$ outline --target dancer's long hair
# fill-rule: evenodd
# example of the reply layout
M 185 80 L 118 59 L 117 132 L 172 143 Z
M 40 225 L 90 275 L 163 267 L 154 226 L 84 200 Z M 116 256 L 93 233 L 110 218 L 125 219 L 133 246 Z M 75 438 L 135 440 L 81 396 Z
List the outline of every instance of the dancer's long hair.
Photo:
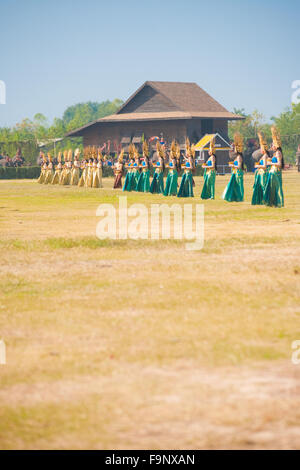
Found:
M 279 147 L 275 150 L 277 151 L 278 149 L 281 153 L 282 157 L 281 169 L 284 169 L 285 163 L 284 164 L 284 159 L 283 152 L 281 147 Z
M 244 160 L 243 153 L 241 152 L 237 152 L 237 156 L 241 156 L 242 160 L 242 162 L 241 169 L 244 170 L 245 168 L 244 164 Z

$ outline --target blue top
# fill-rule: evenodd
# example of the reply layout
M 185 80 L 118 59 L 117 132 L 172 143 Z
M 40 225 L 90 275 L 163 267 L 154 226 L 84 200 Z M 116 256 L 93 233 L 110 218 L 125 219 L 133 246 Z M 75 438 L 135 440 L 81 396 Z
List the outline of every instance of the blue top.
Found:
M 133 163 L 135 164 L 132 166 L 137 167 L 138 166 L 137 163 Z
M 277 157 L 272 157 L 272 163 L 278 163 L 278 161 Z
M 261 165 L 263 165 L 263 159 L 261 159 L 259 163 Z
M 210 159 L 207 163 L 207 166 L 212 166 L 212 162 Z
M 190 162 L 186 162 L 186 167 L 190 168 L 188 167 L 190 167 Z
M 156 164 L 156 166 L 160 166 L 160 162 L 158 161 Z
M 142 163 L 142 166 L 146 166 L 146 164 L 144 160 Z
M 234 166 L 238 166 L 238 161 L 234 161 Z
M 171 161 L 169 164 L 170 167 L 173 167 L 173 163 Z

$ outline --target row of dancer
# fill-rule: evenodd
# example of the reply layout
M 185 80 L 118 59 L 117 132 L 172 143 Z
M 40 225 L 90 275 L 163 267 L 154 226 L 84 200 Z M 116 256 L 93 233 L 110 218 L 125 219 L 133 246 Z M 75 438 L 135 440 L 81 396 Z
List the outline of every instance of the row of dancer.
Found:
M 145 141 L 143 145 L 143 156 L 141 162 L 138 152 L 134 146 L 129 147 L 129 163 L 125 166 L 127 170 L 123 191 L 132 191 L 156 193 L 163 194 L 164 196 L 193 197 L 194 180 L 192 175 L 195 168 L 195 150 L 186 139 L 186 149 L 183 165 L 181 162 L 179 145 L 173 141 L 171 145 L 168 165 L 165 164 L 166 157 L 164 148 L 157 142 L 157 151 L 158 159 L 156 163 L 153 178 L 150 185 L 150 165 L 148 147 Z M 271 157 L 269 149 L 262 133 L 258 133 L 262 157 L 255 166 L 256 167 L 251 204 L 281 207 L 285 204 L 282 186 L 282 171 L 284 167 L 284 162 L 279 131 L 274 125 L 272 131 L 272 144 L 271 149 L 273 156 Z M 231 177 L 222 195 L 223 199 L 229 202 L 240 202 L 244 200 L 244 170 L 243 147 L 243 136 L 237 132 L 234 136 L 234 150 L 235 156 L 234 160 L 229 162 L 231 169 Z M 203 200 L 215 198 L 215 189 L 217 160 L 215 152 L 215 143 L 213 139 L 210 143 L 208 160 L 202 166 L 204 170 L 204 182 L 201 194 Z M 164 169 L 168 167 L 168 175 L 164 186 Z M 182 169 L 184 171 L 178 188 L 178 178 Z M 119 179 L 119 187 L 121 187 Z
M 114 189 L 123 188 L 123 191 L 132 191 L 156 193 L 166 196 L 189 197 L 194 197 L 194 186 L 193 173 L 195 169 L 195 150 L 187 138 L 185 154 L 182 159 L 179 145 L 174 141 L 172 142 L 167 163 L 165 147 L 157 141 L 157 160 L 155 164 L 153 177 L 150 184 L 150 169 L 149 150 L 147 142 L 143 142 L 143 151 L 142 158 L 134 145 L 129 146 L 129 162 L 124 165 L 124 151 L 122 150 L 114 167 Z M 50 153 L 47 158 L 43 154 L 43 164 L 38 182 L 46 184 L 75 185 L 82 187 L 102 188 L 102 179 L 103 165 L 106 157 L 102 155 L 101 150 L 94 147 L 85 147 L 84 152 L 84 158 L 80 161 L 80 150 L 76 149 L 74 156 L 74 161 L 72 161 L 73 154 L 72 150 L 63 152 L 64 164 L 62 160 L 62 152 L 58 156 L 58 164 L 54 167 Z M 263 134 L 258 133 L 262 156 L 256 167 L 251 204 L 256 205 L 264 205 L 280 207 L 284 206 L 284 199 L 282 185 L 282 171 L 284 164 L 280 136 L 277 128 L 272 126 L 272 158 Z M 231 168 L 231 177 L 222 195 L 223 199 L 229 202 L 239 202 L 244 200 L 244 182 L 243 137 L 237 132 L 234 137 L 234 144 L 235 160 L 228 163 Z M 201 194 L 202 199 L 215 199 L 215 189 L 217 161 L 215 150 L 215 144 L 213 139 L 210 144 L 208 160 L 202 165 L 204 169 L 204 182 Z M 125 167 L 127 171 L 124 184 L 122 187 L 122 178 Z M 164 174 L 166 167 L 169 171 L 164 185 Z M 182 169 L 183 172 L 179 186 L 178 180 Z
M 153 164 L 154 168 L 153 178 L 150 185 L 150 170 L 151 166 L 149 158 L 149 149 L 146 141 L 143 142 L 143 154 L 141 159 L 135 145 L 129 145 L 129 162 L 124 166 L 127 170 L 123 191 L 149 192 L 153 194 L 162 194 L 166 196 L 193 197 L 194 195 L 193 190 L 194 182 L 192 174 L 195 168 L 195 149 L 192 147 L 187 138 L 186 147 L 186 151 L 183 164 L 181 162 L 180 147 L 174 140 L 171 145 L 168 164 L 166 164 L 166 155 L 164 147 L 158 141 L 156 145 L 157 157 L 157 161 Z M 182 169 L 184 170 L 179 189 L 178 186 L 178 178 Z M 168 168 L 168 176 L 164 185 L 164 173 L 166 168 Z
M 102 182 L 103 164 L 105 159 L 100 150 L 98 150 L 94 147 L 86 147 L 84 150 L 84 158 L 80 162 L 80 149 L 75 149 L 73 162 L 73 154 L 72 150 L 61 152 L 59 152 L 57 160 L 58 162 L 56 166 L 54 166 L 52 157 L 50 153 L 46 156 L 42 154 L 43 163 L 41 169 L 41 173 L 37 183 L 44 184 L 51 184 L 70 185 L 84 187 L 103 188 Z

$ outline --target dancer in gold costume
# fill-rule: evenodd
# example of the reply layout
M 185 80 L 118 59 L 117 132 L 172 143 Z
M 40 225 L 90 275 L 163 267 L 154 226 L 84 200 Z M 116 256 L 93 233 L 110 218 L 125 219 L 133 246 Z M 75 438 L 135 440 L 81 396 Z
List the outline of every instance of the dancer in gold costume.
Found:
M 70 183 L 71 185 L 75 185 L 77 186 L 79 182 L 80 170 L 80 163 L 79 158 L 80 154 L 80 150 L 78 147 L 75 151 L 74 156 L 74 162 L 73 167 L 71 171 L 71 176 Z
M 58 155 L 58 163 L 56 166 L 54 175 L 52 179 L 51 184 L 59 184 L 60 178 L 62 171 L 62 152 L 59 152 Z

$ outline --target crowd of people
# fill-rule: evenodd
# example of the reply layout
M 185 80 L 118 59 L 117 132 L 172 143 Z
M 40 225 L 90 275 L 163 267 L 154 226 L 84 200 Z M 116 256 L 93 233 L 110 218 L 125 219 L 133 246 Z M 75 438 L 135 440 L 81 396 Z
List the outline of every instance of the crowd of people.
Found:
M 24 165 L 25 160 L 23 157 L 20 149 L 19 148 L 15 156 L 11 158 L 9 155 L 0 152 L 0 166 L 5 167 L 19 167 Z
M 143 145 L 142 157 L 134 145 L 130 144 L 128 151 L 128 160 L 124 162 L 124 150 L 121 151 L 117 160 L 113 167 L 115 176 L 113 188 L 127 191 L 148 192 L 154 194 L 161 194 L 165 196 L 194 197 L 195 147 L 187 140 L 183 156 L 179 146 L 174 140 L 167 155 L 166 147 L 158 141 L 156 145 L 157 160 L 150 163 L 148 143 L 144 140 Z M 38 182 L 45 184 L 76 185 L 82 187 L 102 188 L 102 167 L 107 164 L 108 158 L 102 155 L 101 150 L 94 147 L 85 147 L 83 159 L 80 161 L 80 149 L 75 150 L 74 159 L 72 150 L 59 153 L 56 166 L 54 165 L 51 155 L 46 156 L 42 154 L 43 164 Z M 270 150 L 263 135 L 258 133 L 260 145 L 261 157 L 255 165 L 253 192 L 251 203 L 255 205 L 264 205 L 279 207 L 284 206 L 284 199 L 282 185 L 282 172 L 284 165 L 280 136 L 277 128 L 272 126 L 272 144 Z M 228 202 L 239 202 L 244 200 L 244 177 L 243 136 L 237 132 L 234 136 L 233 153 L 233 158 L 229 163 L 231 170 L 231 177 L 221 197 Z M 215 186 L 217 170 L 217 159 L 215 151 L 215 141 L 211 140 L 207 160 L 202 166 L 204 170 L 204 181 L 200 199 L 215 199 Z M 150 171 L 152 165 L 154 169 L 154 174 L 150 183 Z M 124 184 L 121 182 L 126 170 L 126 174 Z M 166 168 L 168 172 L 165 182 L 164 177 Z M 181 175 L 180 185 L 179 179 Z

